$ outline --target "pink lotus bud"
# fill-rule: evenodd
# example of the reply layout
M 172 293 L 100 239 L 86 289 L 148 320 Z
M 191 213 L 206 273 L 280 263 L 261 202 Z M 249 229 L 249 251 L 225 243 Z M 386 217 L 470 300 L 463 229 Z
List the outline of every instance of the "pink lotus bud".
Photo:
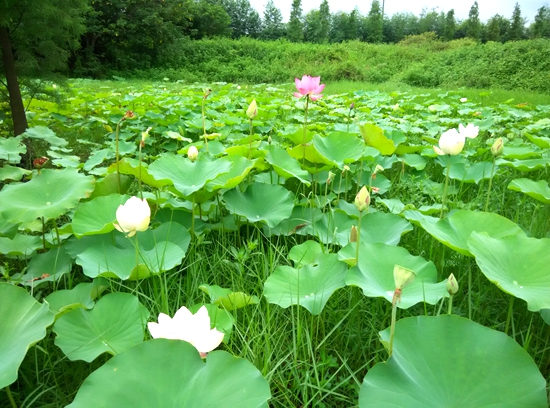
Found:
M 450 296 L 451 295 L 452 296 L 457 293 L 459 288 L 458 283 L 456 279 L 452 273 L 451 273 L 447 280 L 446 289 Z
M 361 212 L 367 209 L 370 203 L 370 194 L 366 186 L 363 186 L 359 192 L 356 196 L 355 201 L 355 205 L 357 209 Z
M 504 144 L 503 140 L 500 136 L 494 143 L 491 148 L 491 152 L 494 157 L 498 157 L 498 156 L 502 155 L 504 146 Z

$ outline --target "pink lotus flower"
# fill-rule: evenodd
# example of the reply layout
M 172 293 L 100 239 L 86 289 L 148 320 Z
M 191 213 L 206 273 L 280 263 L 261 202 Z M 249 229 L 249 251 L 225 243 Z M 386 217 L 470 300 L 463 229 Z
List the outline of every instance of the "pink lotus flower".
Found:
M 324 90 L 325 84 L 320 84 L 320 77 L 312 77 L 307 75 L 303 75 L 302 80 L 295 78 L 295 84 L 298 91 L 294 93 L 294 96 L 298 98 L 309 95 L 309 98 L 313 101 L 315 101 L 321 97 L 320 93 Z

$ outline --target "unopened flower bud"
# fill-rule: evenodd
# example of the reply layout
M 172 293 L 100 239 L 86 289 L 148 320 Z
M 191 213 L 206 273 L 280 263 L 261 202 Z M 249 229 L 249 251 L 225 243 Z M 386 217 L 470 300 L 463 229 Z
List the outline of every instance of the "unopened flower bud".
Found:
M 197 150 L 196 146 L 190 146 L 187 153 L 189 159 L 194 162 L 198 157 L 198 148 Z
M 344 165 L 343 168 L 342 174 L 344 174 L 347 170 L 348 172 L 350 171 L 350 167 L 348 165 Z
M 204 88 L 203 91 L 203 98 L 205 99 L 212 93 L 212 89 L 210 88 Z
M 502 155 L 504 146 L 504 144 L 503 140 L 500 136 L 493 144 L 491 148 L 491 152 L 494 157 L 498 157 L 498 156 Z
M 355 105 L 353 101 L 350 105 L 349 109 L 352 110 L 355 108 Z
M 352 226 L 351 228 L 349 242 L 357 242 L 358 240 L 358 233 L 357 228 L 356 226 Z
M 361 212 L 367 209 L 370 203 L 370 194 L 366 186 L 363 186 L 359 192 L 356 196 L 355 201 L 355 205 L 357 209 Z
M 268 136 L 268 140 L 267 140 L 269 145 L 273 144 L 272 143 L 272 139 L 271 136 Z
M 257 116 L 258 112 L 256 100 L 254 99 L 250 104 L 246 112 L 246 115 L 250 118 L 248 119 L 253 119 Z
M 377 164 L 374 171 L 374 174 L 376 174 L 384 171 L 384 167 L 383 167 L 379 164 Z
M 335 173 L 334 173 L 330 171 L 329 171 L 326 183 L 329 184 L 332 182 L 335 176 Z
M 145 146 L 145 142 L 149 137 L 149 133 L 152 129 L 152 127 L 148 127 L 148 129 L 144 132 L 142 132 L 141 143 L 141 147 L 143 147 Z
M 126 112 L 125 113 L 123 119 L 125 120 L 129 120 L 137 118 L 133 111 L 129 110 Z
M 456 279 L 452 273 L 451 273 L 447 280 L 446 287 L 447 292 L 452 296 L 457 293 L 459 288 L 458 283 Z
M 395 111 L 399 110 L 399 105 L 397 102 L 396 104 L 392 106 L 392 109 Z
M 396 290 L 401 290 L 407 285 L 411 283 L 414 279 L 416 275 L 415 272 L 407 268 L 398 265 L 394 265 L 393 273 L 394 277 L 394 281 Z

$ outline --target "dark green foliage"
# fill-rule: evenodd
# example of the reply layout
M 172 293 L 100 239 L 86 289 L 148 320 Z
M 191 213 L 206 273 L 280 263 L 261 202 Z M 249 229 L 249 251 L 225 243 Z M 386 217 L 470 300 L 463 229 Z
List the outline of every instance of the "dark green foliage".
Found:
M 530 33 L 532 38 L 550 38 L 550 8 L 547 6 L 542 6 L 538 11 L 534 21 L 530 28 Z
M 487 41 L 504 42 L 507 36 L 507 32 L 510 24 L 508 20 L 502 16 L 498 14 L 490 18 L 486 26 L 484 36 L 484 40 Z
M 262 30 L 260 34 L 260 38 L 266 40 L 275 40 L 280 38 L 285 35 L 285 27 L 283 23 L 283 19 L 281 11 L 275 6 L 273 0 L 269 0 L 266 5 L 264 11 L 264 15 L 262 25 Z
M 383 41 L 383 17 L 381 8 L 378 0 L 373 0 L 371 4 L 371 8 L 369 12 L 367 17 L 363 20 L 363 40 L 373 43 L 379 43 Z
M 304 26 L 302 10 L 301 5 L 301 0 L 293 0 L 292 5 L 289 22 L 287 26 L 287 38 L 292 42 L 299 42 L 303 41 L 304 35 L 303 30 Z
M 230 18 L 230 26 L 231 36 L 234 38 L 239 38 L 245 36 L 256 38 L 259 36 L 261 29 L 261 19 L 258 13 L 253 9 L 248 0 L 223 0 L 222 4 Z
M 453 8 L 446 13 L 443 34 L 443 38 L 447 41 L 449 41 L 453 39 L 455 35 L 456 31 L 456 26 L 455 13 Z
M 521 15 L 521 11 L 520 7 L 518 3 L 516 3 L 514 9 L 511 20 L 510 24 L 510 28 L 508 31 L 508 40 L 513 41 L 521 40 L 525 38 L 524 28 L 525 24 L 525 19 Z
M 481 36 L 481 23 L 479 17 L 479 9 L 477 1 L 475 1 L 471 8 L 469 12 L 469 17 L 464 23 L 466 31 L 466 36 L 475 40 L 480 40 Z

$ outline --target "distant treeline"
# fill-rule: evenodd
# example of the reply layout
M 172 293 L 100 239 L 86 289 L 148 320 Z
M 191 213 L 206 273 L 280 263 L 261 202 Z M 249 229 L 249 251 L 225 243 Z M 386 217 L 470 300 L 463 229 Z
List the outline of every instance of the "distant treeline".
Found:
M 293 0 L 289 23 L 284 23 L 281 12 L 272 0 L 267 2 L 262 16 L 252 8 L 248 0 L 117 0 L 97 0 L 86 5 L 83 22 L 85 28 L 80 49 L 72 55 L 71 68 L 74 75 L 100 77 L 114 71 L 173 67 L 181 52 L 213 52 L 212 48 L 203 46 L 209 41 L 194 45 L 194 41 L 212 38 L 227 38 L 238 39 L 243 37 L 271 41 L 284 40 L 294 43 L 309 43 L 324 44 L 351 41 L 392 44 L 401 42 L 410 36 L 432 33 L 439 41 L 450 41 L 467 38 L 479 43 L 516 41 L 537 38 L 550 38 L 550 9 L 547 5 L 540 8 L 533 22 L 528 27 L 517 3 L 511 18 L 497 14 L 485 22 L 480 21 L 478 3 L 474 1 L 467 19 L 458 21 L 452 9 L 446 13 L 433 10 L 423 10 L 420 16 L 409 13 L 396 13 L 390 17 L 385 15 L 378 0 L 372 1 L 369 14 L 363 15 L 356 9 L 348 13 L 343 12 L 331 13 L 327 0 L 323 0 L 319 8 L 303 14 L 300 0 Z M 202 60 L 219 58 L 216 54 L 204 55 Z

